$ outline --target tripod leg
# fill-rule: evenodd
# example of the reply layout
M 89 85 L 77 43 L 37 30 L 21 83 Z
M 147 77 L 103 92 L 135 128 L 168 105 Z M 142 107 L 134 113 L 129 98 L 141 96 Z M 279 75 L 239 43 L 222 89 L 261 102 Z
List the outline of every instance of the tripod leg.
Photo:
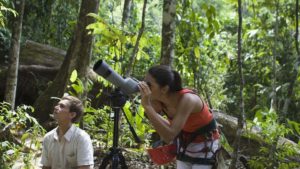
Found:
M 116 152 L 117 153 L 113 155 L 112 160 L 112 169 L 117 169 L 118 168 L 119 160 L 118 153 Z
M 121 152 L 121 150 L 117 148 L 115 149 L 116 148 L 111 148 L 111 152 L 105 157 L 104 157 L 100 166 L 99 169 L 106 169 L 109 164 L 110 160 L 111 162 L 111 169 L 118 169 L 119 163 L 121 167 L 121 169 L 128 169 L 127 165 L 126 164 L 125 159 Z
M 104 158 L 102 161 L 101 166 L 100 164 L 99 169 L 106 169 L 106 168 L 109 163 L 109 162 L 112 158 L 113 154 L 111 153 L 109 154 L 105 157 Z
M 121 152 L 119 152 L 119 158 L 121 166 L 121 169 L 128 169 L 128 168 L 125 162 L 125 159 Z

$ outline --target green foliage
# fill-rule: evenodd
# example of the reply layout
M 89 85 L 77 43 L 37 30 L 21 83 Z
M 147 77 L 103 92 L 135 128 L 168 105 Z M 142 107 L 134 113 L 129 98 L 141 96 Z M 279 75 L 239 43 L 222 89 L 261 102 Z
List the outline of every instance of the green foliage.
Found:
M 186 3 L 178 4 L 177 8 L 178 14 L 178 21 L 176 33 L 176 58 L 174 58 L 174 64 L 176 68 L 182 75 L 185 86 L 192 87 L 199 90 L 200 93 L 210 102 L 212 107 L 216 109 L 224 109 L 224 101 L 227 100 L 226 96 L 221 93 L 223 93 L 224 77 L 229 62 L 227 54 L 229 53 L 233 53 L 233 49 L 228 44 L 228 40 L 223 37 L 228 36 L 226 32 L 220 32 L 222 27 L 217 17 L 218 14 L 214 3 L 209 3 L 198 1 L 183 1 Z M 192 31 L 185 31 L 190 30 Z
M 36 42 L 48 44 L 59 48 L 66 49 L 69 45 L 71 37 L 75 27 L 78 16 L 79 11 L 80 1 L 64 0 L 28 0 L 25 7 L 24 14 L 23 31 L 22 33 L 25 40 L 28 39 L 32 40 Z
M 295 20 L 295 1 L 287 0 L 283 1 L 252 1 L 248 3 L 244 3 L 243 14 L 243 32 L 242 43 L 243 70 L 245 82 L 244 93 L 246 116 L 251 119 L 254 117 L 256 111 L 265 107 L 271 103 L 271 98 L 272 100 L 276 94 L 275 109 L 279 111 L 283 109 L 283 103 L 287 98 L 288 87 L 294 77 L 293 71 L 295 67 L 295 62 L 297 55 L 295 50 L 294 41 Z M 235 116 L 239 113 L 238 104 L 240 103 L 237 97 L 239 90 L 239 81 L 236 61 L 233 56 L 230 61 L 230 65 L 225 80 L 225 93 L 230 100 L 227 105 L 228 111 Z M 230 39 L 235 43 L 228 43 L 232 46 L 236 45 L 236 36 L 237 16 L 223 20 L 224 30 L 231 35 Z M 294 119 L 298 119 L 297 112 L 299 104 L 299 95 L 296 94 L 299 88 L 299 81 L 294 85 L 295 97 L 292 98 L 289 108 L 288 117 Z M 281 118 L 286 118 L 280 113 L 277 115 Z M 278 10 L 275 8 L 278 4 Z
M 253 121 L 249 121 L 249 128 L 259 128 L 259 133 L 260 137 L 256 139 L 262 144 L 260 150 L 257 155 L 253 156 L 249 162 L 251 167 L 256 169 L 271 168 L 283 168 L 281 169 L 290 168 L 295 168 L 300 167 L 299 163 L 288 161 L 289 157 L 299 156 L 300 145 L 288 143 L 289 142 L 282 142 L 281 139 L 286 137 L 287 135 L 292 133 L 292 130 L 284 125 L 278 122 L 278 115 L 272 109 L 267 112 L 262 110 L 257 112 Z M 254 135 L 248 136 L 253 138 Z
M 13 17 L 16 17 L 17 16 L 17 12 L 13 9 L 9 7 L 11 4 L 11 2 L 6 0 L 0 0 L 0 26 L 1 28 L 6 26 L 7 18 L 7 13 L 9 13 L 13 15 Z
M 133 104 L 129 102 L 127 102 L 123 108 L 123 110 L 125 114 L 128 118 L 129 122 L 133 127 L 136 133 L 141 140 L 145 145 L 148 148 L 151 141 L 151 136 L 154 131 L 150 126 L 148 121 L 144 113 L 144 110 L 141 105 Z M 126 133 L 130 134 L 123 138 L 121 139 L 130 138 L 130 140 L 124 142 L 126 146 L 131 146 L 135 145 L 134 139 L 132 133 L 129 131 L 127 130 L 130 128 L 125 128 L 124 134 L 125 133 Z M 128 125 L 127 122 L 128 121 L 123 121 L 124 125 Z
M 99 11 L 99 15 L 89 14 L 98 20 L 89 26 L 88 27 L 95 36 L 94 59 L 103 59 L 118 73 L 122 75 L 125 74 L 130 63 L 137 37 L 141 24 L 141 13 L 143 4 L 133 2 L 129 19 L 127 24 L 123 28 L 121 24 L 122 16 L 123 4 L 123 1 L 104 1 L 100 7 Z M 141 79 L 144 75 L 146 68 L 154 64 L 158 64 L 160 55 L 160 27 L 147 26 L 150 25 L 161 25 L 159 15 L 157 15 L 161 6 L 158 1 L 150 1 L 147 5 L 147 13 L 150 13 L 146 17 L 145 29 L 139 43 L 139 49 L 134 62 L 133 70 L 131 76 Z
M 78 78 L 78 75 L 76 70 L 73 70 L 71 74 L 70 79 L 71 85 L 67 87 L 72 90 L 69 90 L 69 93 L 75 96 L 77 96 L 83 94 L 84 90 L 84 86 L 82 81 Z
M 16 160 L 19 155 L 20 147 L 15 144 L 8 141 L 1 141 L 0 146 L 0 154 L 2 158 L 1 159 L 0 163 L 0 167 L 4 169 L 7 169 L 11 168 L 12 165 L 14 160 Z
M 11 41 L 11 35 L 10 31 L 6 28 L 0 28 L 0 61 L 3 63 L 7 63 L 8 61 L 9 50 Z
M 5 102 L 0 102 L 0 128 L 3 128 L 0 132 L 0 155 L 1 157 L 0 168 L 10 168 L 14 164 L 17 159 L 22 159 L 24 164 L 25 164 L 24 168 L 29 169 L 33 167 L 32 160 L 37 152 L 41 148 L 40 139 L 45 133 L 45 131 L 37 121 L 35 118 L 29 115 L 34 111 L 32 107 L 24 105 L 17 107 L 16 111 L 12 111 L 10 105 Z M 1 137 L 4 136 L 4 138 Z
M 99 109 L 95 109 L 93 108 L 88 104 L 85 108 L 85 114 L 83 120 L 85 127 L 90 134 L 92 138 L 92 139 L 97 142 L 95 144 L 99 147 L 104 147 L 109 148 L 112 144 L 112 134 L 113 130 L 112 119 L 110 116 L 110 112 L 112 112 L 111 108 L 107 106 L 102 107 L 104 108 Z
M 12 15 L 12 17 L 16 17 L 17 16 L 17 12 L 11 8 L 13 8 L 14 7 L 9 7 L 13 5 L 13 3 L 12 2 L 5 0 L 0 0 L 0 62 L 5 63 L 7 63 L 8 58 L 8 54 L 10 46 L 11 40 L 11 34 L 9 29 L 8 28 L 7 23 L 9 20 L 9 16 Z
M 288 120 L 287 120 L 289 127 L 293 130 L 293 134 L 294 134 L 297 139 L 298 137 L 298 144 L 300 147 L 300 138 L 299 140 L 300 136 L 300 123 L 294 122 L 296 121 Z

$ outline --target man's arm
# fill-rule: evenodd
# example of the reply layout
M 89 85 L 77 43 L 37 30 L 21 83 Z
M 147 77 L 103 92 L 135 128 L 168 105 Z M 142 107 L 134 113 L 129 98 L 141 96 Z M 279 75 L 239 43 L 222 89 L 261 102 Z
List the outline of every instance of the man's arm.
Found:
M 47 140 L 44 136 L 42 144 L 42 150 L 41 163 L 42 169 L 51 169 L 51 165 L 48 160 L 48 146 L 46 145 L 50 144 L 48 142 L 48 138 Z
M 92 167 L 94 163 L 93 148 L 92 142 L 89 135 L 86 132 L 82 131 L 81 135 L 82 136 L 78 138 L 78 144 L 76 148 L 76 151 L 80 153 L 77 153 L 77 169 L 90 169 L 94 168 Z

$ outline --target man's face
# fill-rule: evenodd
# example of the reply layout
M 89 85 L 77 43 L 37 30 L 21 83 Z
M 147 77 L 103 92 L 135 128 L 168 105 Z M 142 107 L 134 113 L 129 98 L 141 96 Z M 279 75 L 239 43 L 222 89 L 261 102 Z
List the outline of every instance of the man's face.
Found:
M 59 122 L 67 123 L 72 121 L 73 117 L 74 118 L 76 114 L 75 112 L 70 112 L 70 104 L 68 100 L 60 100 L 56 106 L 54 108 L 53 115 L 55 120 L 57 120 Z

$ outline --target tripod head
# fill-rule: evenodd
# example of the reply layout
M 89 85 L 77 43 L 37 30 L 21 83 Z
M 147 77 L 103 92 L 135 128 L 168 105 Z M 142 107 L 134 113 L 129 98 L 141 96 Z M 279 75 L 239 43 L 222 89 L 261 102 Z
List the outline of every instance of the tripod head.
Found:
M 115 123 L 119 121 L 119 113 L 120 111 L 123 112 L 125 118 L 129 126 L 129 128 L 133 136 L 136 143 L 141 143 L 141 141 L 139 137 L 137 135 L 128 118 L 123 109 L 123 107 L 125 104 L 128 98 L 128 96 L 122 92 L 119 88 L 115 88 L 111 95 L 110 96 L 111 104 L 112 102 L 111 108 L 113 108 L 115 115 L 114 121 Z M 114 130 L 114 133 L 118 132 L 118 131 L 117 127 L 115 132 Z
M 113 107 L 119 107 L 119 108 L 123 107 L 127 100 L 127 98 L 125 94 L 118 88 L 116 88 L 112 93 L 110 97 L 112 104 Z

